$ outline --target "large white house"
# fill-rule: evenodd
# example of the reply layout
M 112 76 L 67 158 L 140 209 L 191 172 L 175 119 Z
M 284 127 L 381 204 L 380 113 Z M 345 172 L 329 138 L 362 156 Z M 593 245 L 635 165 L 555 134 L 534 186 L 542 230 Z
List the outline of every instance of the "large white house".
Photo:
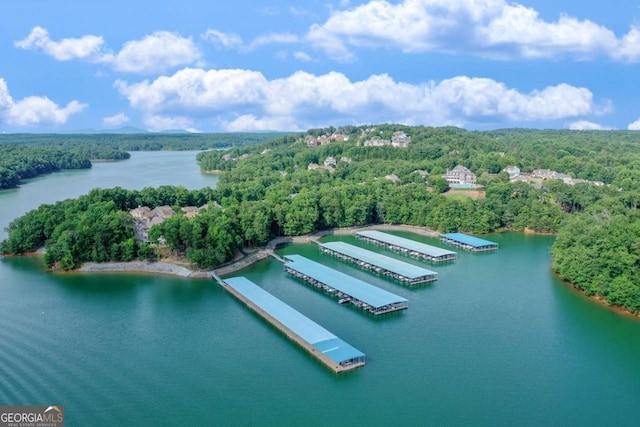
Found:
M 450 185 L 460 184 L 467 185 L 475 185 L 477 181 L 477 178 L 475 174 L 465 167 L 461 165 L 458 165 L 451 170 L 447 170 L 446 174 L 442 176 L 448 181 Z

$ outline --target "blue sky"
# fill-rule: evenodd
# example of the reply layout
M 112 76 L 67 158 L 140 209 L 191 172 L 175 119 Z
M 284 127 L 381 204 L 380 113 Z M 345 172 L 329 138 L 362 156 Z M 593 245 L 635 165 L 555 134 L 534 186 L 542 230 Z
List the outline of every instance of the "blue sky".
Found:
M 524 0 L 517 2 L 490 0 L 318 1 L 181 1 L 113 0 L 109 2 L 22 0 L 0 4 L 1 28 L 0 39 L 0 132 L 56 132 L 88 128 L 105 129 L 132 126 L 151 130 L 184 129 L 202 132 L 276 130 L 303 130 L 314 127 L 384 123 L 437 126 L 453 125 L 471 129 L 491 129 L 507 127 L 640 130 L 640 0 L 617 0 L 613 3 L 570 0 Z

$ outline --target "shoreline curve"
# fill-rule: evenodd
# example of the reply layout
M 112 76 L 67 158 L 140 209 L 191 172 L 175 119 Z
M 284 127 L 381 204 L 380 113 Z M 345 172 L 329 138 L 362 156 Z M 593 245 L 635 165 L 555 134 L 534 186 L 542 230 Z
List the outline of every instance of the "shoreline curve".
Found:
M 372 225 L 348 227 L 323 230 L 300 236 L 283 236 L 272 239 L 264 246 L 238 259 L 233 260 L 225 264 L 218 266 L 211 270 L 190 269 L 174 263 L 163 261 L 152 262 L 146 261 L 114 262 L 101 263 L 89 262 L 84 264 L 73 272 L 90 273 L 143 273 L 165 275 L 197 279 L 213 277 L 213 273 L 221 276 L 234 273 L 270 256 L 274 256 L 278 246 L 291 243 L 309 243 L 316 242 L 323 237 L 329 235 L 351 235 L 359 231 L 371 229 L 390 231 L 406 231 L 428 237 L 436 237 L 440 234 L 432 229 L 425 227 L 397 224 L 372 224 Z

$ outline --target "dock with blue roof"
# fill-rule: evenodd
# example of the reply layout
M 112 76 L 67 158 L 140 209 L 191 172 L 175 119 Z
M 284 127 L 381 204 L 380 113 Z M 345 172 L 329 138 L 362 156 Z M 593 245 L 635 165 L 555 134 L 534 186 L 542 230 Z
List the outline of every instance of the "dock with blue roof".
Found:
M 320 251 L 334 256 L 342 260 L 353 263 L 362 268 L 368 269 L 407 284 L 413 285 L 435 281 L 438 277 L 438 273 L 415 265 L 352 245 L 342 242 L 331 242 L 320 244 Z
M 356 233 L 356 238 L 366 242 L 372 244 L 406 255 L 433 262 L 454 261 L 457 257 L 457 253 L 449 250 L 429 245 L 409 239 L 386 233 L 375 230 L 370 230 L 366 231 L 361 231 Z
M 440 238 L 443 242 L 475 252 L 490 251 L 499 249 L 497 243 L 461 233 L 448 233 L 446 234 L 441 234 Z
M 378 315 L 408 308 L 408 300 L 356 278 L 299 255 L 284 255 L 288 262 L 283 265 L 286 272 L 337 298 L 339 303 L 349 303 L 374 315 Z
M 339 373 L 357 368 L 365 364 L 365 354 L 360 351 L 274 296 L 244 277 L 234 277 L 219 281 L 224 288 L 238 299 L 297 343 L 335 372 Z

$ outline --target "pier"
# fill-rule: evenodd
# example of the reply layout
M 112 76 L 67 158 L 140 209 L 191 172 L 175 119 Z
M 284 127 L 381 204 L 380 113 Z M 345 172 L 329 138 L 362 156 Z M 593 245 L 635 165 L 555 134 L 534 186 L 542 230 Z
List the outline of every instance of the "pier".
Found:
M 440 239 L 444 242 L 474 252 L 480 252 L 496 250 L 499 248 L 497 243 L 461 233 L 449 233 L 447 234 L 441 234 Z
M 226 290 L 319 360 L 336 373 L 348 371 L 365 365 L 365 354 L 360 351 L 266 291 L 254 283 L 244 277 L 234 277 L 218 281 Z
M 341 242 L 332 242 L 319 245 L 321 252 L 335 256 L 340 259 L 353 263 L 360 267 L 367 269 L 394 279 L 406 284 L 414 285 L 434 281 L 438 279 L 438 273 L 421 267 L 380 254 L 352 245 Z
M 288 255 L 284 257 L 290 261 L 283 266 L 286 272 L 337 298 L 340 304 L 349 303 L 374 315 L 378 315 L 408 308 L 408 301 L 404 298 L 374 286 L 368 283 L 328 267 L 299 255 Z
M 402 254 L 433 262 L 438 262 L 451 261 L 457 259 L 457 253 L 441 248 L 425 244 L 413 240 L 374 230 L 369 231 L 361 231 L 356 233 L 356 238 L 364 241 Z

